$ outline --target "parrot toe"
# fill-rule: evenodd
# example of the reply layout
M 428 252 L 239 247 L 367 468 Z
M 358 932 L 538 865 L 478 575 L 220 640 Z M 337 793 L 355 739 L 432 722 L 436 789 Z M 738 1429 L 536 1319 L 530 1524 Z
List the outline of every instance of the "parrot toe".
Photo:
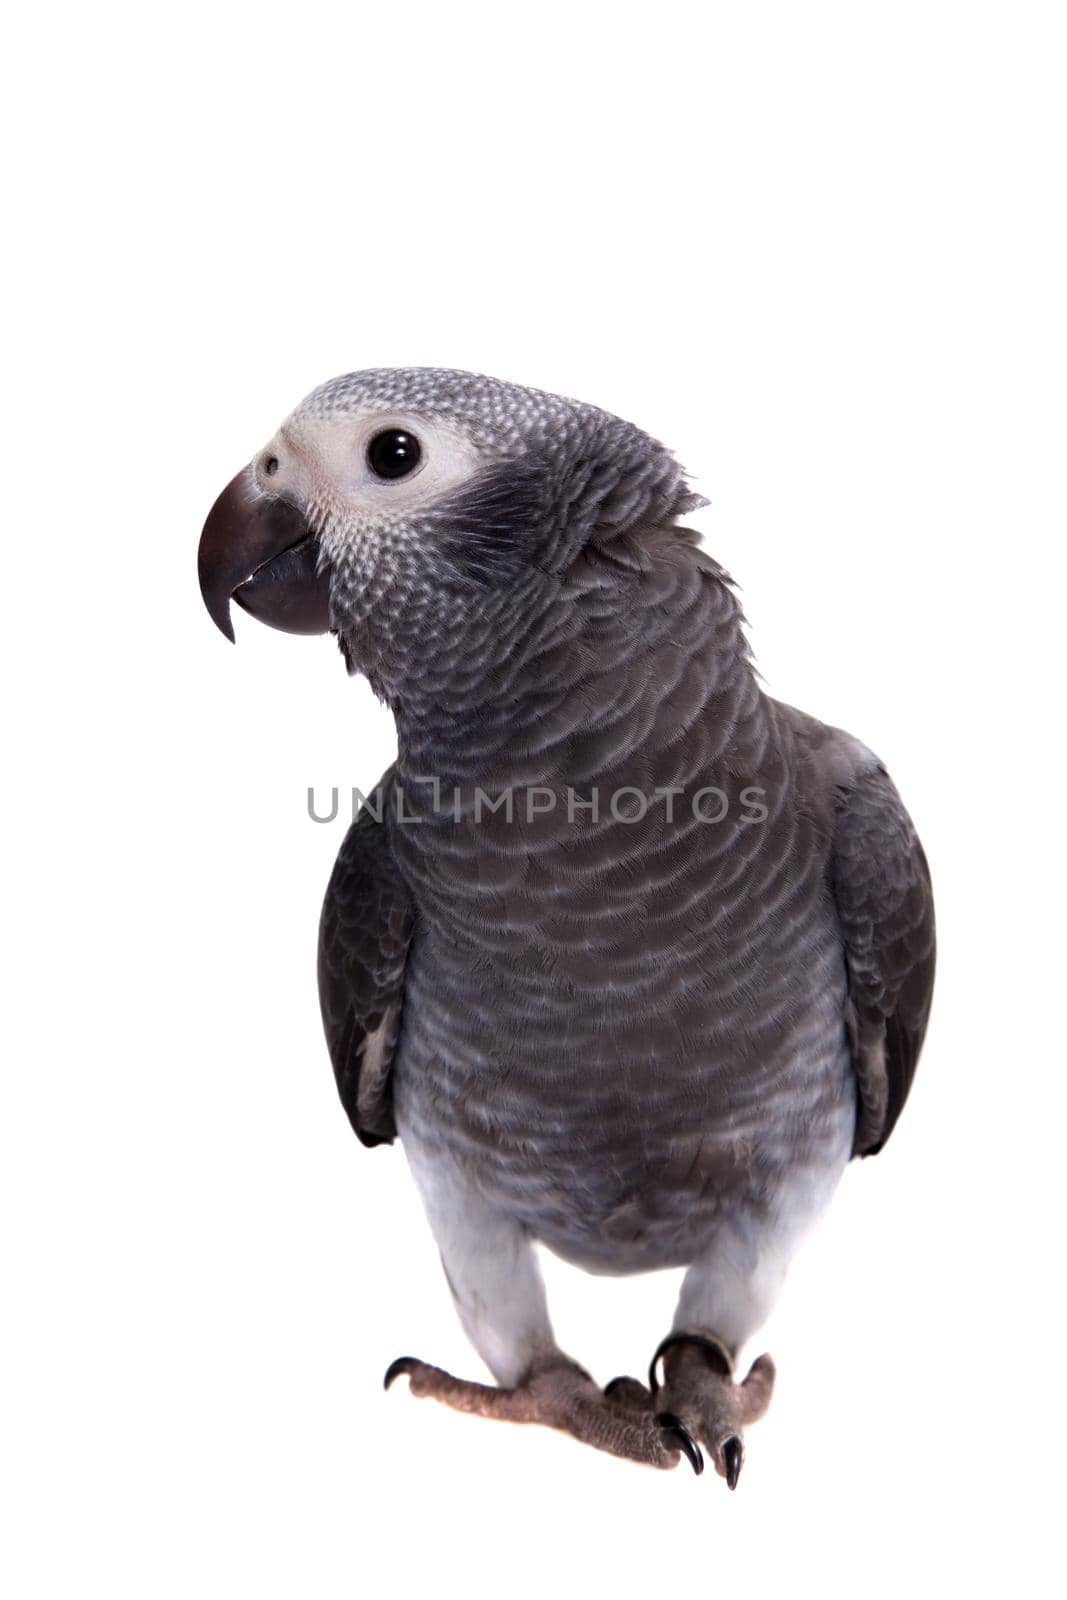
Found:
M 603 1388 L 604 1397 L 623 1407 L 644 1411 L 652 1407 L 652 1395 L 650 1390 L 638 1380 L 625 1374 L 614 1378 Z

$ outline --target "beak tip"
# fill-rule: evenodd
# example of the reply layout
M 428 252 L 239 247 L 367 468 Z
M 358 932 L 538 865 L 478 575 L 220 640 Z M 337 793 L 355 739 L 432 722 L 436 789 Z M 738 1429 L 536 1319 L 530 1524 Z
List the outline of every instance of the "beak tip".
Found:
M 209 585 L 205 582 L 202 575 L 200 586 L 202 599 L 206 610 L 217 628 L 231 644 L 236 643 L 231 614 L 231 596 L 211 592 Z

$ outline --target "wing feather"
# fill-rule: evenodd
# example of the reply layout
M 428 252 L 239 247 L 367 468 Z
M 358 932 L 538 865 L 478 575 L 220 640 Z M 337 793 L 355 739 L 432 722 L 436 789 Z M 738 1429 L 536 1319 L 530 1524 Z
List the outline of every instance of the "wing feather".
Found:
M 935 968 L 935 921 L 930 876 L 926 859 L 910 817 L 885 769 L 877 764 L 835 790 L 836 817 L 831 866 L 832 888 L 844 938 L 848 981 L 848 1020 L 859 1091 L 859 1106 L 854 1154 L 871 1155 L 881 1150 L 891 1134 L 910 1091 L 929 1016 Z
M 364 809 L 346 834 L 328 886 L 320 922 L 318 976 L 322 1020 L 340 1097 L 358 1138 L 367 1146 L 392 1142 L 396 1133 L 392 1112 L 390 1074 L 401 1021 L 405 967 L 413 923 L 413 910 L 408 892 L 395 866 L 384 821 L 375 820 L 374 811 Z M 390 805 L 393 773 L 391 768 L 378 787 L 384 809 Z

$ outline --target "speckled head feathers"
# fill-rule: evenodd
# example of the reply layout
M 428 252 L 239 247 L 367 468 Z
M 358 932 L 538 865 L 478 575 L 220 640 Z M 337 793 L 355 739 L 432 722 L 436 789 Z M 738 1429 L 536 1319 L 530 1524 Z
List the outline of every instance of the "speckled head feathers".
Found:
M 358 414 L 387 417 L 398 411 L 445 424 L 465 436 L 486 468 L 508 464 L 544 474 L 545 509 L 553 511 L 556 524 L 617 531 L 644 521 L 660 523 L 703 503 L 685 487 L 684 472 L 667 449 L 640 429 L 594 405 L 477 374 L 442 368 L 369 369 L 335 378 L 311 392 L 291 420 L 346 418 Z
M 317 388 L 292 413 L 252 467 L 264 494 L 294 499 L 317 537 L 331 574 L 331 613 L 351 669 L 364 671 L 387 698 L 396 698 L 398 677 L 447 637 L 454 650 L 456 629 L 494 630 L 502 643 L 536 611 L 557 607 L 574 564 L 589 551 L 602 552 L 671 527 L 675 518 L 702 503 L 686 486 L 683 469 L 665 447 L 635 426 L 593 405 L 471 373 L 439 368 L 371 369 L 344 375 Z M 374 472 L 373 447 L 389 431 L 402 433 L 417 465 L 388 482 Z

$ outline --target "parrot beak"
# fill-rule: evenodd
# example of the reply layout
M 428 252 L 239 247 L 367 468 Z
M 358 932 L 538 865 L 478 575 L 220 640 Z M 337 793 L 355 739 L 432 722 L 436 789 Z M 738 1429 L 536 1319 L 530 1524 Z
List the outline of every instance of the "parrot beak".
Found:
M 250 465 L 241 471 L 222 492 L 209 513 L 201 535 L 198 554 L 198 570 L 201 593 L 209 615 L 226 637 L 235 641 L 229 608 L 231 599 L 263 623 L 296 634 L 318 634 L 330 631 L 329 570 L 321 567 L 319 542 L 294 503 L 262 494 L 255 485 Z

